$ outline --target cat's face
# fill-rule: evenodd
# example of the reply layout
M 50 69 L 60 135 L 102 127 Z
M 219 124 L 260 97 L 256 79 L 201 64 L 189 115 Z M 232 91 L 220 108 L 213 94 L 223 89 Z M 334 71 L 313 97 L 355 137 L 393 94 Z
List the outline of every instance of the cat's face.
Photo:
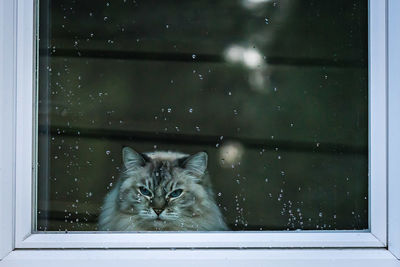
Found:
M 210 197 L 207 192 L 207 185 L 202 179 L 205 174 L 207 165 L 207 154 L 203 152 L 198 153 L 191 156 L 185 156 L 181 154 L 177 156 L 171 155 L 163 157 L 140 154 L 129 148 L 124 148 L 123 153 L 123 159 L 126 169 L 125 176 L 119 190 L 119 207 L 120 211 L 131 215 L 134 222 L 139 228 L 146 230 L 167 230 L 196 229 L 196 218 L 203 216 L 207 210 L 208 200 Z

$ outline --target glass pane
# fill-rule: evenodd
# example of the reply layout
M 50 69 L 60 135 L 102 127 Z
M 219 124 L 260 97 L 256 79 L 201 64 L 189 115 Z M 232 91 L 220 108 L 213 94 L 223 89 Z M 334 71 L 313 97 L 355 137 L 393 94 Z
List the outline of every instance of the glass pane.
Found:
M 88 1 L 63 0 L 57 1 L 42 0 L 39 9 L 39 108 L 37 218 L 37 231 L 154 230 L 295 230 L 299 229 L 328 230 L 342 229 L 358 230 L 368 228 L 368 0 L 320 0 L 316 1 L 286 0 L 157 1 L 150 0 Z

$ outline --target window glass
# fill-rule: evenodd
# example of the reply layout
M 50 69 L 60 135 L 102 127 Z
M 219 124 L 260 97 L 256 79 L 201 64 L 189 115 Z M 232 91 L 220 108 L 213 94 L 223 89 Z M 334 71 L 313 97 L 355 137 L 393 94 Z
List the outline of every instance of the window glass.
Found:
M 108 1 L 44 0 L 39 2 L 38 108 L 37 231 L 63 231 L 218 230 L 357 230 L 368 229 L 368 0 L 250 0 L 182 1 L 124 0 Z

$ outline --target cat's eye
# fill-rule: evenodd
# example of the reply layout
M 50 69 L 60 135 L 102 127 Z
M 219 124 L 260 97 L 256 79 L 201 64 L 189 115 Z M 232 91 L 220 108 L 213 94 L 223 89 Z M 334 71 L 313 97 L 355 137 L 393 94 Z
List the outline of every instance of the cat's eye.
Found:
M 178 197 L 182 194 L 183 190 L 182 189 L 178 189 L 176 190 L 175 190 L 169 194 L 169 197 L 174 198 Z
M 151 191 L 146 188 L 142 186 L 138 188 L 140 189 L 139 190 L 142 195 L 146 196 L 151 197 L 152 194 Z

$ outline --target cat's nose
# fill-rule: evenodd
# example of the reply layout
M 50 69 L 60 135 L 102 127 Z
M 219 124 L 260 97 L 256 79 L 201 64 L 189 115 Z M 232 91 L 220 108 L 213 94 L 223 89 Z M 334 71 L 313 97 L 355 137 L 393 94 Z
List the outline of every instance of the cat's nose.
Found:
M 158 215 L 160 215 L 164 209 L 153 208 L 154 212 Z

